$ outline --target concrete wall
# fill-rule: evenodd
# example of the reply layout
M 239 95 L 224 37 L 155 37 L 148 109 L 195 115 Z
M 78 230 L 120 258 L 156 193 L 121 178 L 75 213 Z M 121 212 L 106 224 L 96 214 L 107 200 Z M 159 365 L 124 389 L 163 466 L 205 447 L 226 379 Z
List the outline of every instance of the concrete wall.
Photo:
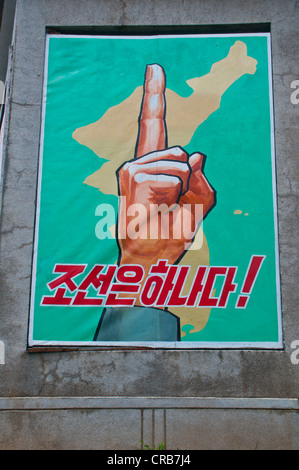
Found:
M 139 445 L 140 439 L 149 444 L 165 440 L 169 449 L 244 448 L 271 448 L 298 449 L 298 404 L 299 366 L 291 362 L 291 343 L 299 338 L 298 307 L 298 207 L 299 179 L 297 147 L 299 106 L 291 103 L 291 82 L 298 79 L 298 2 L 291 0 L 228 1 L 130 0 L 119 1 L 113 0 L 18 0 L 17 5 L 16 32 L 10 116 L 6 154 L 6 167 L 3 191 L 1 230 L 0 315 L 0 339 L 5 344 L 5 364 L 0 366 L 0 448 L 97 448 L 132 449 Z M 151 25 L 260 23 L 271 22 L 273 59 L 276 146 L 284 350 L 201 350 L 189 351 L 159 350 L 43 352 L 29 353 L 26 349 L 39 145 L 46 26 Z M 95 401 L 89 406 L 87 397 L 94 397 Z M 224 401 L 233 397 L 241 400 L 231 402 Z M 215 397 L 214 401 L 205 402 L 209 397 Z M 114 397 L 107 407 L 109 397 Z
M 52 398 L 0 398 L 0 447 L 7 449 L 63 449 L 95 450 L 100 449 L 137 450 L 142 448 L 141 441 L 152 449 L 156 449 L 163 442 L 167 450 L 177 451 L 198 449 L 217 450 L 227 449 L 236 450 L 279 450 L 298 449 L 298 400 L 294 399 L 195 398 L 111 397 L 75 397 Z

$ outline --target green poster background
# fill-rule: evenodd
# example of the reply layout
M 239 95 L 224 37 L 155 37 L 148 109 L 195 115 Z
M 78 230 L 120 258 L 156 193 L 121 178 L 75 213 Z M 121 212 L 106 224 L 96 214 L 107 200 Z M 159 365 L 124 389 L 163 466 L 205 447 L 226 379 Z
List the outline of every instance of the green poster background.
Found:
M 145 67 L 148 63 L 160 63 L 167 74 L 167 87 L 186 98 L 193 92 L 186 82 L 190 78 L 203 76 L 210 71 L 212 64 L 224 58 L 238 37 L 162 37 L 145 40 L 141 38 L 57 37 L 49 36 L 45 96 L 46 101 L 39 190 L 39 205 L 37 209 L 36 250 L 30 321 L 30 339 L 32 346 L 36 342 L 91 342 L 100 317 L 101 309 L 93 307 L 40 307 L 42 296 L 50 294 L 46 284 L 58 275 L 52 274 L 55 263 L 88 264 L 89 270 L 96 264 L 115 264 L 119 252 L 114 239 L 98 240 L 95 235 L 96 218 L 95 209 L 101 203 L 110 203 L 117 209 L 117 197 L 106 195 L 83 183 L 86 177 L 100 168 L 101 161 L 92 151 L 76 142 L 72 137 L 73 130 L 98 120 L 110 107 L 122 102 L 139 86 L 143 84 Z M 280 343 L 279 293 L 277 289 L 277 271 L 275 217 L 273 202 L 273 180 L 271 145 L 271 113 L 269 85 L 268 35 L 249 35 L 239 38 L 246 44 L 248 55 L 258 60 L 257 70 L 254 75 L 245 74 L 223 94 L 220 108 L 198 127 L 186 149 L 190 153 L 199 150 L 207 155 L 205 175 L 217 192 L 217 204 L 204 222 L 204 231 L 209 243 L 211 266 L 238 266 L 236 281 L 238 285 L 237 294 L 231 295 L 226 309 L 212 309 L 207 325 L 200 333 L 189 333 L 190 327 L 186 326 L 182 342 L 241 343 Z M 235 304 L 252 254 L 266 256 L 246 309 L 236 309 Z M 234 215 L 236 209 L 242 210 L 242 214 Z

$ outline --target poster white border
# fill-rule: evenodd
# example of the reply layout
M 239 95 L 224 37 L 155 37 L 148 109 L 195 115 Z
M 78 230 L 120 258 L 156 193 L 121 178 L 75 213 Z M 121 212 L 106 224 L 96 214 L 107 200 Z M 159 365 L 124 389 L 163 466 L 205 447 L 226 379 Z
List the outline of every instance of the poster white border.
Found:
M 177 34 L 171 35 L 167 34 L 142 36 L 118 35 L 89 35 L 47 34 L 46 39 L 44 72 L 41 129 L 40 144 L 36 214 L 31 291 L 28 336 L 28 347 L 32 348 L 36 347 L 41 348 L 62 347 L 67 348 L 78 347 L 91 349 L 102 348 L 133 348 L 172 349 L 274 349 L 283 349 L 282 320 L 280 280 L 279 251 L 278 228 L 277 193 L 275 151 L 274 112 L 272 73 L 271 33 L 263 33 L 196 34 Z M 189 342 L 185 341 L 169 342 L 118 342 L 78 341 L 42 341 L 33 339 L 34 310 L 37 267 L 40 206 L 42 179 L 43 155 L 45 128 L 45 120 L 47 101 L 48 66 L 50 38 L 60 39 L 87 38 L 99 39 L 138 40 L 142 39 L 147 40 L 161 38 L 223 38 L 260 37 L 267 37 L 268 67 L 269 101 L 270 105 L 271 139 L 272 183 L 274 218 L 275 246 L 276 276 L 276 282 L 278 325 L 278 342 Z

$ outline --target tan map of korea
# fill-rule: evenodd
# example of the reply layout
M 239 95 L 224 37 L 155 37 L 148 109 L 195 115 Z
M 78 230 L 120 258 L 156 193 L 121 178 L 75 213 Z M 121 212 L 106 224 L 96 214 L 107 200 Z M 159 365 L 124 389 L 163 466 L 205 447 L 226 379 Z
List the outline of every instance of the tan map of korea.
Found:
M 182 97 L 170 89 L 166 89 L 166 118 L 169 148 L 177 145 L 184 147 L 190 142 L 196 129 L 214 112 L 219 109 L 222 95 L 236 81 L 245 74 L 255 74 L 257 61 L 247 55 L 247 46 L 241 41 L 236 41 L 225 58 L 213 64 L 209 73 L 203 76 L 191 79 L 186 82 L 193 90 L 192 95 L 186 98 Z M 138 130 L 138 121 L 143 93 L 143 86 L 141 85 L 126 99 L 118 105 L 112 107 L 96 122 L 75 130 L 72 136 L 76 141 L 92 150 L 99 157 L 107 160 L 96 172 L 86 178 L 84 183 L 96 188 L 104 193 L 118 195 L 117 181 L 115 173 L 124 162 L 133 159 Z M 187 296 L 197 269 L 198 265 L 209 265 L 209 250 L 206 238 L 200 230 L 197 237 L 203 236 L 202 248 L 198 250 L 189 250 L 179 263 L 191 267 L 183 293 Z M 211 308 L 184 308 L 171 308 L 171 311 L 180 318 L 182 326 L 191 324 L 193 328 L 189 332 L 197 332 L 204 328 L 208 320 Z M 186 333 L 182 332 L 182 337 Z

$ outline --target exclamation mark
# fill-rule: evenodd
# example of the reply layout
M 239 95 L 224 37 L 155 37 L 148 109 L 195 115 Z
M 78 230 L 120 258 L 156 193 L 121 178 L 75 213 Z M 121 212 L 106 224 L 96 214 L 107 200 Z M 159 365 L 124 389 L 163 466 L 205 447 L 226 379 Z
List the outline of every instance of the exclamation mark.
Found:
M 245 278 L 242 289 L 237 301 L 236 308 L 245 308 L 249 299 L 249 296 L 253 288 L 256 279 L 262 264 L 266 256 L 252 256 L 249 265 Z

